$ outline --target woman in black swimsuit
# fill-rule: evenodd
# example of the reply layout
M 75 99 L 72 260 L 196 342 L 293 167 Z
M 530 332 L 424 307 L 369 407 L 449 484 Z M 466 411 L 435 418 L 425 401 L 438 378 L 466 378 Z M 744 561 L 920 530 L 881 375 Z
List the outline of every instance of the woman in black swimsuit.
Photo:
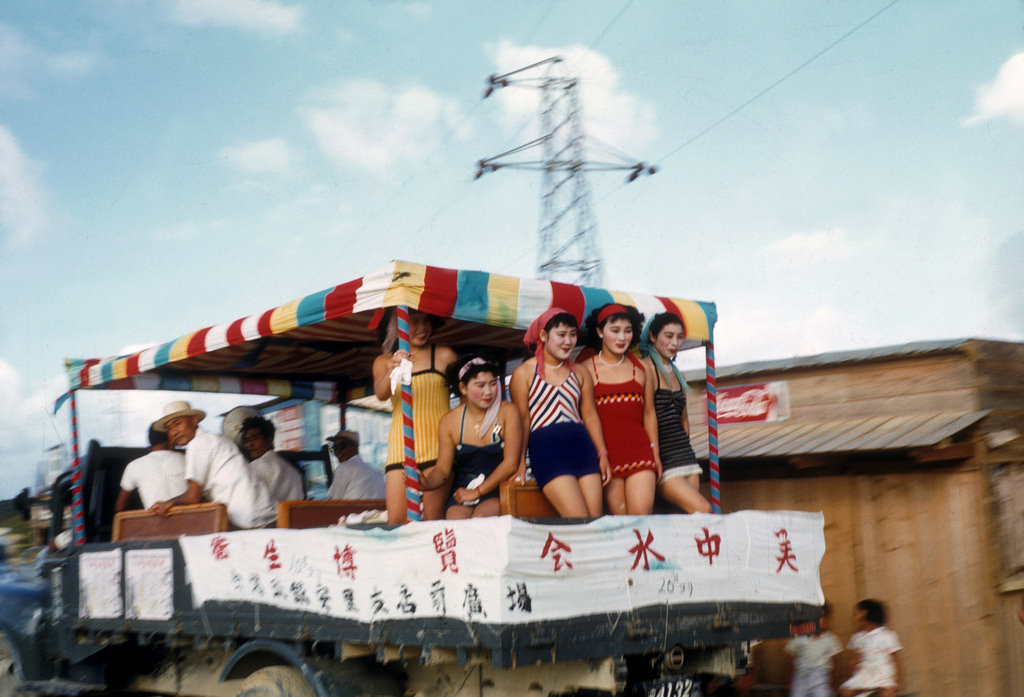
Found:
M 423 471 L 420 476 L 424 490 L 440 486 L 451 477 L 453 492 L 448 500 L 445 518 L 452 519 L 500 515 L 499 491 L 501 483 L 515 475 L 518 469 L 522 442 L 522 425 L 518 411 L 512 404 L 503 400 L 499 368 L 481 358 L 472 358 L 453 365 L 453 380 L 463 400 L 461 404 L 441 418 L 438 435 L 438 456 L 435 466 Z
M 640 348 L 647 371 L 654 379 L 654 408 L 657 419 L 659 452 L 663 471 L 656 491 L 661 497 L 688 513 L 711 513 L 711 505 L 699 490 L 701 469 L 690 443 L 686 407 L 686 386 L 681 374 L 673 362 L 685 336 L 684 326 L 680 317 L 671 313 L 661 313 L 652 318 L 643 331 Z

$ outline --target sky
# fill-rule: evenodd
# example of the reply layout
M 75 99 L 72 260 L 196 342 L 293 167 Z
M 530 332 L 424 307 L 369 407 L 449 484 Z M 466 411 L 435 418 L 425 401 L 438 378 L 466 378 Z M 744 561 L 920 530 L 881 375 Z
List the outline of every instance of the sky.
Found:
M 112 356 L 264 310 L 379 269 L 392 259 L 536 277 L 541 173 L 511 167 L 475 179 L 476 163 L 540 136 L 537 89 L 513 85 L 482 99 L 487 79 L 557 55 L 563 75 L 576 77 L 589 158 L 600 161 L 612 150 L 658 169 L 628 184 L 623 172 L 589 172 L 592 210 L 608 288 L 716 302 L 718 365 L 966 336 L 1024 341 L 1024 0 L 715 0 L 522 0 L 515 2 L 360 0 L 306 3 L 281 0 L 58 0 L 0 3 L 0 498 L 30 484 L 45 448 L 68 445 L 68 409 L 53 414 L 53 402 L 66 388 L 63 359 Z M 82 437 L 136 446 L 168 395 L 92 393 L 80 396 Z M 242 400 L 200 401 L 207 410 L 225 409 Z

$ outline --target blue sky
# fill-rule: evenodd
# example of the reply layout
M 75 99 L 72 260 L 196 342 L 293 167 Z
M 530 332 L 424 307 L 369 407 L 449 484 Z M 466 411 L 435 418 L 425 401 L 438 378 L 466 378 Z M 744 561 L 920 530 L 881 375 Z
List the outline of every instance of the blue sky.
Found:
M 63 389 L 62 358 L 112 355 L 266 309 L 379 268 L 392 259 L 534 276 L 541 181 L 538 172 L 503 170 L 474 181 L 475 163 L 537 136 L 536 92 L 510 88 L 482 101 L 486 77 L 558 54 L 580 80 L 586 134 L 659 168 L 659 173 L 624 186 L 622 173 L 594 173 L 589 177 L 608 287 L 716 301 L 718 307 L 717 356 L 720 364 L 969 335 L 1024 341 L 1024 1 L 957 2 L 941 0 L 721 0 L 711 3 L 646 0 L 302 3 L 266 0 L 84 0 L 0 4 L 0 498 L 30 482 L 43 449 L 66 439 L 67 412 L 51 419 L 50 406 Z M 84 396 L 82 435 L 142 444 L 141 424 L 153 418 L 154 400 Z

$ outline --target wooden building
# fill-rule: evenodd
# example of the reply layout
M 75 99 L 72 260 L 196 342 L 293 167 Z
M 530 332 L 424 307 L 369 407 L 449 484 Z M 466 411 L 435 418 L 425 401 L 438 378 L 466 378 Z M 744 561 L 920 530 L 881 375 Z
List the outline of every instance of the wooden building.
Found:
M 822 587 L 834 610 L 834 630 L 845 644 L 852 633 L 852 607 L 860 598 L 882 599 L 904 648 L 901 654 L 905 690 L 920 695 L 966 694 L 996 697 L 1024 697 L 1024 626 L 1016 618 L 1024 593 L 1024 344 L 966 338 L 746 364 L 721 369 L 718 380 L 721 423 L 719 431 L 723 509 L 791 509 L 824 511 L 827 550 L 821 568 Z M 759 648 L 759 682 L 783 683 L 787 660 L 780 641 Z M 707 457 L 706 431 L 691 408 L 695 447 Z

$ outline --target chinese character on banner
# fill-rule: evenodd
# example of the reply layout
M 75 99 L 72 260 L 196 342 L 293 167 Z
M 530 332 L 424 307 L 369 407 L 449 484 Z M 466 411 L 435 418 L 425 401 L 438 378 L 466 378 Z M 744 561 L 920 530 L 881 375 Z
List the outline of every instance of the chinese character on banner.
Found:
M 385 605 L 382 591 L 376 588 L 375 587 L 371 594 L 371 616 L 375 617 L 382 614 L 388 614 Z
M 446 616 L 445 588 L 440 580 L 437 580 L 432 583 L 430 592 L 432 609 L 441 616 Z
M 548 536 L 542 551 L 541 558 L 545 558 L 550 554 L 554 563 L 554 571 L 559 571 L 565 568 L 573 569 L 572 563 L 562 556 L 561 552 L 570 553 L 572 550 L 570 546 L 562 542 L 556 538 L 549 531 Z
M 347 588 L 342 590 L 342 597 L 347 611 L 352 612 L 357 612 L 358 609 L 355 603 L 355 597 L 354 590 L 350 588 Z
M 259 597 L 264 597 L 266 594 L 259 576 L 257 573 L 250 573 L 249 577 L 251 593 Z
M 272 538 L 267 544 L 265 548 L 264 557 L 266 559 L 270 562 L 268 566 L 270 570 L 276 570 L 281 568 L 281 564 L 279 562 L 279 556 L 276 547 L 275 542 Z
M 301 604 L 309 604 L 310 601 L 306 592 L 305 584 L 301 581 L 293 581 L 290 585 L 290 591 L 295 602 Z
M 228 542 L 224 537 L 218 536 L 212 539 L 210 543 L 211 553 L 215 560 L 222 561 L 229 558 L 228 549 Z
M 346 545 L 342 551 L 335 545 L 333 557 L 336 564 L 337 572 L 338 576 L 345 576 L 354 580 L 357 568 L 354 562 L 354 551 L 350 545 Z
M 320 608 L 325 612 L 330 612 L 330 592 L 329 588 L 321 583 L 318 583 L 315 590 L 316 596 L 320 604 Z
M 635 555 L 631 570 L 635 570 L 642 560 L 644 570 L 649 570 L 649 565 L 648 552 L 652 555 L 659 561 L 665 561 L 665 557 L 651 547 L 654 539 L 652 532 L 648 529 L 646 539 L 643 538 L 638 530 L 632 529 L 637 538 L 637 544 L 628 550 Z
M 400 598 L 396 606 L 397 609 L 404 614 L 411 615 L 415 614 L 416 610 L 416 604 L 412 599 L 412 595 L 406 584 L 402 584 L 399 591 Z
M 450 528 L 445 528 L 443 532 L 440 532 L 434 535 L 433 540 L 435 550 L 441 558 L 442 571 L 450 571 L 454 573 L 458 573 L 458 569 L 455 549 L 456 545 L 456 539 L 454 530 Z
M 780 529 L 774 533 L 779 542 L 779 551 L 781 556 L 775 557 L 779 564 L 776 573 L 780 573 L 784 566 L 788 566 L 793 572 L 798 572 L 798 568 L 792 563 L 797 560 L 793 552 L 792 544 L 788 537 L 788 533 L 786 529 Z
M 708 559 L 709 565 L 713 565 L 713 561 L 720 553 L 721 537 L 717 534 L 711 535 L 707 527 L 703 527 L 704 538 L 696 537 L 694 538 L 697 544 L 698 553 Z
M 486 618 L 486 613 L 483 608 L 478 589 L 472 584 L 468 584 L 465 589 L 465 595 L 463 605 L 467 613 L 468 618 L 472 619 L 476 615 L 482 615 Z
M 515 587 L 507 586 L 506 596 L 509 601 L 508 610 L 513 611 L 518 610 L 527 613 L 532 613 L 532 599 L 528 594 L 525 582 L 518 582 Z

